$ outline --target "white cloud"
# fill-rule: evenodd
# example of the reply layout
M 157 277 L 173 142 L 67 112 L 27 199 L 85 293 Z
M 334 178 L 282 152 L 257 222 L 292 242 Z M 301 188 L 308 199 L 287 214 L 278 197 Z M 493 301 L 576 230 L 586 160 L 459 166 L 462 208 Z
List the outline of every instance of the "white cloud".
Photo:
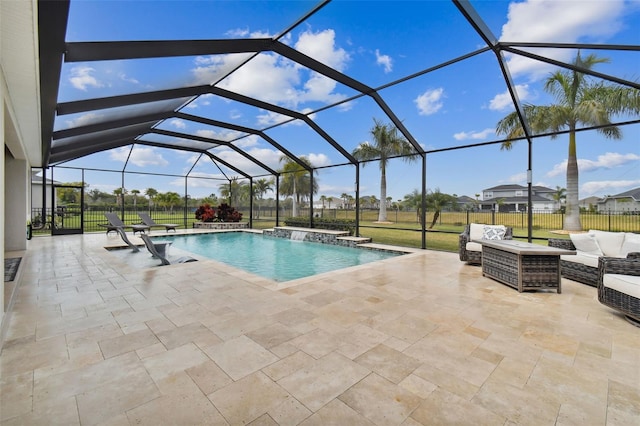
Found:
M 459 141 L 464 140 L 472 139 L 477 140 L 482 140 L 486 139 L 490 135 L 495 133 L 494 129 L 487 128 L 483 130 L 478 132 L 473 131 L 469 132 L 461 132 L 454 134 L 454 138 Z
M 502 180 L 499 182 L 505 182 L 513 184 L 524 184 L 526 183 L 527 175 L 527 171 L 519 173 L 510 176 L 505 179 L 507 180 Z
M 166 166 L 170 163 L 163 158 L 161 154 L 157 153 L 155 149 L 151 147 L 139 147 L 137 146 L 133 148 L 130 157 L 129 154 L 129 147 L 122 147 L 111 151 L 110 158 L 115 161 L 126 162 L 129 155 L 129 160 L 133 164 L 140 167 L 153 166 Z
M 335 47 L 335 34 L 334 30 L 328 29 L 326 30 L 314 33 L 310 31 L 306 31 L 300 35 L 299 39 L 295 44 L 295 48 L 301 52 L 315 59 L 340 71 L 343 71 L 346 65 L 349 60 L 349 56 L 344 49 Z
M 125 73 L 119 73 L 118 76 L 121 80 L 130 83 L 135 84 L 139 84 L 139 81 L 136 79 L 132 77 L 128 77 Z
M 331 164 L 329 157 L 324 154 L 319 154 L 311 153 L 307 156 L 311 164 L 315 167 L 319 167 L 326 166 Z
M 220 148 L 213 151 L 212 152 L 215 156 L 220 158 L 248 174 L 262 174 L 266 171 L 249 159 L 230 149 L 226 148 Z M 275 170 L 281 167 L 280 162 L 281 153 L 278 150 L 266 148 L 259 148 L 255 147 L 246 151 L 249 155 L 267 166 Z
M 441 109 L 443 105 L 442 101 L 441 101 L 444 96 L 444 88 L 438 88 L 436 89 L 431 89 L 426 91 L 422 94 L 417 97 L 414 101 L 416 104 L 420 115 L 430 115 L 435 113 Z
M 103 87 L 103 84 L 97 80 L 97 78 L 92 75 L 96 71 L 94 68 L 85 66 L 80 66 L 71 68 L 69 80 L 73 87 L 80 90 L 86 91 L 88 87 L 92 87 L 96 88 Z
M 624 191 L 640 185 L 640 180 L 621 180 L 617 181 L 596 181 L 584 183 L 581 187 L 580 194 L 582 198 L 593 195 L 613 193 L 624 192 Z
M 609 152 L 602 155 L 598 156 L 597 160 L 582 159 L 578 159 L 578 168 L 580 173 L 601 169 L 609 169 L 620 166 L 633 161 L 640 161 L 640 155 L 631 153 L 627 154 L 611 153 Z M 566 174 L 567 160 L 564 161 L 555 165 L 546 175 L 548 177 L 553 177 Z
M 510 42 L 556 42 L 571 43 L 580 41 L 587 42 L 601 42 L 614 34 L 622 28 L 621 19 L 625 13 L 625 4 L 624 0 L 588 1 L 579 3 L 572 1 L 542 0 L 528 0 L 517 2 L 511 2 L 509 6 L 508 21 L 502 28 L 501 41 Z M 513 76 L 526 74 L 533 80 L 545 77 L 552 68 L 549 65 L 522 57 L 508 54 L 509 68 Z M 569 49 L 532 49 L 534 53 L 564 61 L 570 61 L 576 52 Z
M 346 95 L 334 92 L 337 86 L 336 82 L 324 76 L 309 70 L 279 55 L 265 52 L 255 56 L 240 69 L 235 71 L 221 82 L 220 87 L 268 102 L 284 105 L 293 108 L 304 102 L 314 102 L 333 103 L 345 99 Z M 345 50 L 335 46 L 335 31 L 329 29 L 317 32 L 304 31 L 295 44 L 295 48 L 309 56 L 338 70 L 344 70 L 349 60 L 349 56 Z M 196 58 L 196 67 L 192 71 L 198 84 L 209 84 L 217 80 L 248 56 L 235 54 L 237 55 L 220 55 Z M 255 75 L 260 75 L 261 79 L 255 79 Z
M 514 109 L 513 104 L 509 91 L 507 91 L 497 95 L 490 101 L 489 105 L 489 109 L 495 111 L 503 111 L 509 109 Z M 518 97 L 521 102 L 528 100 L 530 97 L 529 87 L 527 84 L 515 85 Z
M 72 120 L 66 120 L 65 123 L 69 129 L 70 128 L 82 126 L 96 122 L 99 118 L 104 117 L 100 114 L 97 114 L 93 112 L 84 114 Z
M 376 49 L 375 52 L 376 58 L 376 62 L 378 65 L 382 65 L 384 69 L 384 72 L 387 73 L 391 72 L 393 67 L 393 61 L 391 57 L 387 55 L 381 55 L 378 49 Z
M 265 127 L 284 122 L 291 119 L 291 117 L 286 115 L 281 114 L 271 111 L 264 111 L 264 113 L 257 115 L 257 124 Z M 302 124 L 299 120 L 295 120 L 298 124 Z
M 239 137 L 244 134 L 237 131 L 231 130 L 223 130 L 219 131 L 206 129 L 200 129 L 195 132 L 197 136 L 199 136 L 227 142 Z
M 238 29 L 233 29 L 226 32 L 225 35 L 231 38 L 270 38 L 273 36 L 269 33 L 264 31 L 258 31 L 250 32 L 248 28 L 243 29 L 237 28 Z
M 178 129 L 184 129 L 186 128 L 186 124 L 183 120 L 173 118 L 175 119 L 170 120 L 168 124 Z

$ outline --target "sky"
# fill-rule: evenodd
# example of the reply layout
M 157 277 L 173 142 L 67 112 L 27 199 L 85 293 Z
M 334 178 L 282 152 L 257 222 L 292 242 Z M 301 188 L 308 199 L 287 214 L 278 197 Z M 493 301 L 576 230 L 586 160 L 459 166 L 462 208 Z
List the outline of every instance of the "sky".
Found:
M 448 148 L 498 140 L 495 130 L 498 121 L 514 110 L 496 56 L 489 51 L 426 73 L 422 72 L 475 51 L 485 44 L 450 1 L 333 1 L 289 33 L 288 29 L 317 3 L 306 1 L 71 1 L 66 41 L 172 40 L 280 37 L 281 42 L 373 88 L 382 88 L 378 94 L 427 153 L 426 175 L 428 189 L 473 197 L 488 188 L 506 184 L 526 185 L 528 143 L 518 141 L 511 150 L 501 150 L 498 144 L 453 151 Z M 370 142 L 374 119 L 389 123 L 389 119 L 372 98 L 358 95 L 357 91 L 320 75 L 270 51 L 254 56 L 239 54 L 66 63 L 62 68 L 59 102 L 214 83 L 219 87 L 302 113 L 315 112 L 309 117 L 350 153 L 361 143 Z M 582 43 L 640 45 L 640 1 L 529 0 L 525 1 L 474 1 L 470 2 L 496 37 L 503 41 Z M 85 180 L 93 188 L 110 192 L 124 184 L 126 190 L 151 188 L 199 197 L 218 192 L 221 184 L 238 173 L 193 153 L 137 145 L 102 152 L 61 164 L 70 167 L 86 167 Z M 209 94 L 182 104 L 182 112 L 261 130 L 295 155 L 305 155 L 317 168 L 318 196 L 339 197 L 344 193 L 355 195 L 355 168 L 319 134 L 299 120 L 281 124 L 287 117 Z M 593 130 L 577 133 L 577 152 L 580 174 L 580 198 L 617 194 L 640 186 L 640 125 L 622 126 L 623 139 L 609 140 Z M 243 149 L 266 166 L 280 169 L 282 152 L 258 136 L 180 119 L 169 119 L 157 125 L 160 129 L 228 141 Z M 533 184 L 552 188 L 565 187 L 568 135 L 560 135 L 556 139 L 538 138 L 532 145 Z M 549 105 L 555 100 L 544 88 L 544 80 L 558 68 L 505 52 L 508 69 L 522 103 Z M 391 160 L 387 170 L 387 195 L 397 201 L 421 186 L 422 163 Z M 583 56 L 593 53 L 610 60 L 594 69 L 628 80 L 640 80 L 638 51 L 583 50 Z M 139 112 L 140 105 L 119 110 L 58 116 L 55 131 L 101 120 L 104 113 L 120 116 Z M 210 151 L 250 175 L 268 178 L 266 170 L 224 146 Z M 367 163 L 360 171 L 360 194 L 379 197 L 380 175 L 378 163 Z M 569 63 L 576 55 L 575 49 L 526 49 L 531 52 Z M 56 168 L 54 180 L 68 182 L 81 180 L 79 170 Z M 249 59 L 241 69 L 220 80 L 230 68 Z M 173 137 L 154 135 L 148 141 L 162 142 Z M 184 179 L 185 174 L 208 179 Z M 125 175 L 100 170 L 123 171 L 127 167 Z M 614 117 L 621 121 L 639 117 Z

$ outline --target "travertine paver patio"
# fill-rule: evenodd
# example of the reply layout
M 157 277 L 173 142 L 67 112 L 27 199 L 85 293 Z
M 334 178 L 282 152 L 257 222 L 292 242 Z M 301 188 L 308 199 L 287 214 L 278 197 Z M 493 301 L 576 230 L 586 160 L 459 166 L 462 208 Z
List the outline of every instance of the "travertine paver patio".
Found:
M 429 425 L 434 424 L 637 425 L 640 418 L 640 331 L 597 301 L 595 289 L 563 279 L 563 292 L 521 293 L 482 276 L 480 268 L 462 264 L 456 254 L 428 251 L 279 285 L 212 261 L 148 268 L 134 268 L 102 247 L 119 242 L 113 235 L 89 234 L 82 236 L 39 237 L 32 239 L 20 273 L 20 284 L 0 360 L 0 419 L 2 425 L 35 424 L 134 424 Z

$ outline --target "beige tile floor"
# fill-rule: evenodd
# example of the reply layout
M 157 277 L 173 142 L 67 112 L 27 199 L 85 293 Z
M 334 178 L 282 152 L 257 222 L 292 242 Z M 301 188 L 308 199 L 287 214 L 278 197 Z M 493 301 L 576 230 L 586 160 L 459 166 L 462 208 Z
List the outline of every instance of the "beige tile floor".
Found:
M 640 421 L 640 330 L 627 323 L 621 316 L 597 302 L 596 289 L 563 279 L 563 292 L 521 293 L 482 276 L 480 268 L 461 264 L 456 254 L 427 251 L 279 285 L 211 261 L 137 269 L 103 248 L 119 242 L 113 235 L 91 234 L 80 236 L 39 237 L 30 240 L 0 360 L 0 421 L 2 425 L 113 425 L 162 424 L 185 425 L 431 425 L 435 424 L 494 425 L 638 425 Z

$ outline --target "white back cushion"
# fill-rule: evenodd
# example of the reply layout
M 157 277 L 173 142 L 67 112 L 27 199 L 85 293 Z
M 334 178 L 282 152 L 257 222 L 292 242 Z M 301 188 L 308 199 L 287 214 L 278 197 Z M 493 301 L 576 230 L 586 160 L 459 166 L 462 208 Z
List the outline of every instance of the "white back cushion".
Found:
M 585 234 L 570 234 L 570 238 L 572 242 L 578 251 L 599 256 L 603 256 L 603 253 L 599 246 L 597 241 L 595 235 L 591 233 Z
M 590 230 L 588 234 L 594 234 L 600 248 L 604 256 L 620 257 L 621 250 L 623 242 L 625 238 L 625 233 L 621 232 L 612 232 L 596 230 Z
M 471 223 L 470 226 L 470 240 L 472 241 L 476 241 L 481 240 L 484 232 L 484 226 L 486 225 L 480 224 Z
M 621 257 L 626 257 L 629 253 L 634 252 L 640 252 L 640 234 L 630 233 L 626 233 L 625 236 L 620 253 Z

